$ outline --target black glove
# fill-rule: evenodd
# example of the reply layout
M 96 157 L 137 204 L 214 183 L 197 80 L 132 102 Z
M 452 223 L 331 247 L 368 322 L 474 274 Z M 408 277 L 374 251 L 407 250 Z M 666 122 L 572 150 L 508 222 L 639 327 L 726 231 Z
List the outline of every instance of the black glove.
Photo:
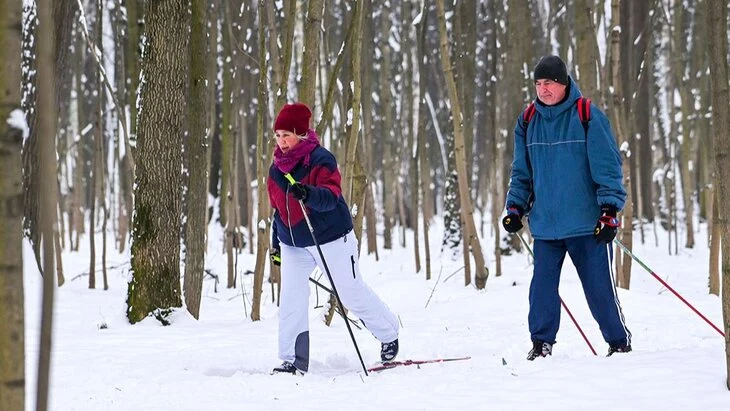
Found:
M 278 266 L 282 265 L 281 264 L 281 257 L 280 250 L 276 248 L 272 248 L 270 251 L 270 259 L 273 265 Z
M 309 190 L 308 186 L 302 184 L 297 182 L 297 183 L 291 185 L 291 191 L 294 197 L 298 200 L 305 202 L 309 194 Z
M 616 207 L 612 205 L 601 205 L 601 214 L 595 227 L 594 234 L 597 242 L 611 243 L 617 234 L 618 227 L 620 227 L 620 223 L 617 217 L 617 213 L 618 211 Z
M 523 225 L 521 221 L 522 215 L 525 213 L 521 207 L 510 205 L 507 210 L 508 214 L 502 220 L 502 224 L 505 230 L 509 233 L 515 233 L 522 229 Z

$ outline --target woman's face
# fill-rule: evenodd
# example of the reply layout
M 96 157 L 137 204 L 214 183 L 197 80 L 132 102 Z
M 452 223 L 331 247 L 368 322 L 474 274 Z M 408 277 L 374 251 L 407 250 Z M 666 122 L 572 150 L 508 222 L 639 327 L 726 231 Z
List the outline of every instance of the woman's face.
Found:
M 276 130 L 275 135 L 276 143 L 283 153 L 286 153 L 294 147 L 299 143 L 300 139 L 297 135 L 287 130 Z
M 552 80 L 545 79 L 535 80 L 535 86 L 538 97 L 545 105 L 551 106 L 557 104 L 564 98 L 566 91 L 566 86 Z

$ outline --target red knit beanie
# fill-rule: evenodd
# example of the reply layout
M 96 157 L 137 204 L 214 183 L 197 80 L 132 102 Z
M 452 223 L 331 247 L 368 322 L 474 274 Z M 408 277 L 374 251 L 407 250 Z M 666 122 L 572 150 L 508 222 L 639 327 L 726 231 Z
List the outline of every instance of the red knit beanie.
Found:
M 309 129 L 309 123 L 312 113 L 308 106 L 302 103 L 295 103 L 293 104 L 286 104 L 279 113 L 276 119 L 273 127 L 274 131 L 279 130 L 286 130 L 298 135 L 305 135 Z

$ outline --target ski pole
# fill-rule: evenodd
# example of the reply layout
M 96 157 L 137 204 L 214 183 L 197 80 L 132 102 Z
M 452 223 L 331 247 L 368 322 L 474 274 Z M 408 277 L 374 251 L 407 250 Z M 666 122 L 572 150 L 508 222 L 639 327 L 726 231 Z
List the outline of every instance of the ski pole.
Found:
M 559 295 L 560 302 L 562 306 L 568 314 L 574 324 L 578 330 L 582 337 L 589 347 L 593 354 L 597 356 L 597 353 L 587 337 L 567 306 Z M 535 257 L 532 250 L 524 239 L 519 233 L 515 233 L 519 238 L 523 244 L 527 249 L 532 257 L 534 262 Z
M 637 257 L 620 241 L 618 239 L 614 239 L 614 241 L 623 251 L 625 253 L 633 259 L 679 299 L 714 329 L 724 337 L 725 337 L 725 333 L 722 331 L 692 305 L 668 284 Z
M 316 280 L 310 277 L 309 280 L 311 282 L 325 291 L 331 295 L 334 295 L 332 290 L 319 282 Z M 347 317 L 347 320 L 358 329 L 362 329 L 357 323 L 357 321 Z
M 360 361 L 364 372 L 367 377 L 368 374 L 367 369 L 365 365 L 347 317 L 346 317 L 344 308 L 324 256 L 320 246 L 316 238 L 313 227 L 311 223 L 302 200 L 298 200 L 300 206 L 312 238 L 322 262 L 327 276 L 332 286 L 332 290 L 339 306 L 341 315 L 342 315 Z M 284 175 L 292 186 L 297 184 L 296 180 L 288 173 Z

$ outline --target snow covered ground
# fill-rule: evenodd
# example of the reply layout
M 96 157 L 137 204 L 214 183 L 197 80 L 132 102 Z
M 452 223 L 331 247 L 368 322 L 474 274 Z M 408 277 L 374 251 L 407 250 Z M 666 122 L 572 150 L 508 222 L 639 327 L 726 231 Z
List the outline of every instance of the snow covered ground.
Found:
M 589 312 L 572 264 L 567 258 L 560 289 L 562 297 L 598 353 L 595 357 L 565 312 L 552 357 L 531 362 L 524 360 L 531 346 L 527 324 L 527 297 L 532 265 L 525 254 L 505 257 L 503 277 L 490 276 L 485 291 L 463 285 L 462 261 L 452 261 L 439 253 L 440 228 L 432 233 L 433 279 L 425 282 L 425 273 L 416 273 L 410 233 L 407 249 L 381 250 L 379 262 L 371 255 L 361 256 L 361 270 L 368 283 L 396 313 L 402 323 L 399 360 L 470 356 L 471 360 L 397 368 L 365 376 L 341 317 L 329 328 L 321 322 L 326 295 L 311 288 L 311 371 L 304 377 L 268 374 L 277 360 L 277 306 L 272 302 L 270 285 L 265 281 L 261 322 L 249 321 L 252 275 L 243 275 L 244 289 L 227 289 L 220 283 L 216 294 L 212 278 L 205 279 L 200 322 L 191 318 L 184 309 L 173 314 L 174 325 L 165 328 L 152 318 L 132 327 L 124 317 L 129 255 L 111 255 L 109 263 L 109 291 L 87 289 L 87 276 L 73 278 L 88 270 L 88 251 L 63 254 L 67 283 L 56 292 L 50 407 L 54 411 L 89 410 L 387 410 L 730 410 L 730 392 L 726 389 L 724 339 L 636 263 L 633 269 L 632 289 L 618 291 L 633 338 L 633 353 L 604 358 L 607 348 Z M 707 292 L 708 253 L 705 226 L 701 226 L 696 249 L 680 249 L 679 255 L 667 255 L 666 235 L 660 235 L 659 245 L 635 245 L 635 253 L 714 323 L 722 329 L 721 301 Z M 28 250 L 25 259 L 26 282 L 27 410 L 34 409 L 39 334 L 41 281 Z M 226 265 L 218 230 L 213 228 L 206 267 L 224 278 Z M 353 329 L 366 365 L 375 365 L 379 358 L 379 343 L 365 330 Z M 238 258 L 239 275 L 253 267 L 254 257 L 243 252 Z M 493 249 L 493 237 L 486 237 L 481 245 L 485 251 Z M 495 261 L 487 254 L 491 271 Z

